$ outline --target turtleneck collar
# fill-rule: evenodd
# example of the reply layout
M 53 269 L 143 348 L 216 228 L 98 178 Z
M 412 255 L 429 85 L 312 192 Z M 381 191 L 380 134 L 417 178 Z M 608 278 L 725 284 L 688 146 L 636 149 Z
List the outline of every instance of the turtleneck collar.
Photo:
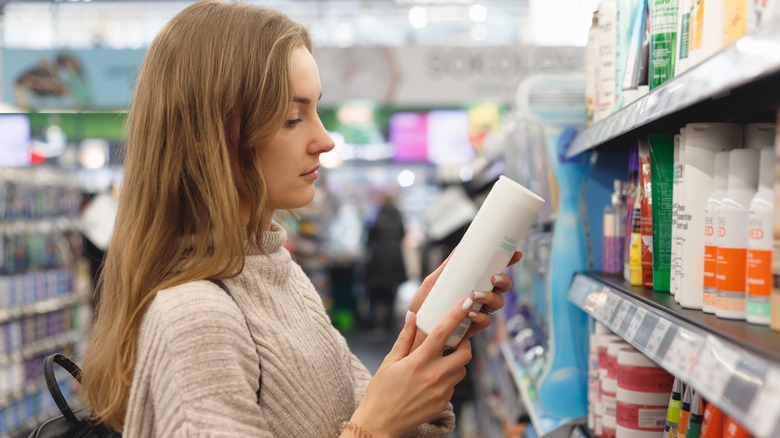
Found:
M 262 245 L 268 254 L 274 254 L 279 250 L 287 239 L 287 234 L 285 229 L 280 224 L 275 221 L 272 221 L 269 230 L 263 232 L 262 241 Z M 249 248 L 247 251 L 247 255 L 259 255 L 263 253 L 256 249 Z

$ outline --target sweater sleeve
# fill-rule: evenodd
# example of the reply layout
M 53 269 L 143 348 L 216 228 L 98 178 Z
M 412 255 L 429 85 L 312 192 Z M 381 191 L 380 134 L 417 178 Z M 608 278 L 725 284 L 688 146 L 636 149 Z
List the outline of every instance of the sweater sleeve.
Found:
M 372 377 L 361 361 L 351 352 L 344 337 L 333 327 L 334 337 L 335 335 L 345 362 L 349 365 L 354 383 L 356 408 L 361 402 L 364 396 L 366 388 Z M 448 404 L 447 409 L 435 417 L 405 435 L 405 438 L 440 438 L 448 435 L 455 429 L 455 416 L 451 404 Z
M 246 436 L 267 437 L 274 436 L 257 401 L 260 374 L 259 361 L 252 339 L 240 310 L 230 297 L 203 286 L 203 290 L 165 291 L 158 295 L 148 309 L 140 336 L 136 371 L 148 376 L 148 402 L 154 406 L 153 431 L 156 436 L 188 437 Z M 146 423 L 149 419 L 134 419 L 129 411 L 126 423 Z

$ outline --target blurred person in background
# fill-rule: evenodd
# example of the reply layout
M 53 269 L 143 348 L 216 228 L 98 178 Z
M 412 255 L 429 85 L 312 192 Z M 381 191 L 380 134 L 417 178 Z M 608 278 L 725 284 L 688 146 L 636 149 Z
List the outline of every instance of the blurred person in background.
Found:
M 382 193 L 380 207 L 374 222 L 368 227 L 367 238 L 367 260 L 365 270 L 365 288 L 370 302 L 370 322 L 376 328 L 381 328 L 388 334 L 392 331 L 393 321 L 392 312 L 398 286 L 407 279 L 407 275 L 402 250 L 402 246 L 405 235 L 405 229 L 402 215 L 395 203 L 395 198 L 389 193 Z
M 512 285 L 507 274 L 494 275 L 493 289 L 463 300 L 426 337 L 416 329 L 416 314 L 445 265 L 430 274 L 412 299 L 403 330 L 375 376 L 371 376 L 330 321 L 313 284 L 283 246 L 288 235 L 276 220 L 279 212 L 301 208 L 314 198 L 320 155 L 335 147 L 319 117 L 317 103 L 323 92 L 308 30 L 279 12 L 252 4 L 211 0 L 189 5 L 162 28 L 148 49 L 138 75 L 129 115 L 124 178 L 115 227 L 100 280 L 102 291 L 81 374 L 84 398 L 95 420 L 122 431 L 124 437 L 246 436 L 261 437 L 443 437 L 454 429 L 454 415 L 448 403 L 472 356 L 468 337 L 490 325 L 490 315 L 472 310 L 476 301 L 489 313 L 503 306 L 502 294 Z M 474 322 L 452 354 L 443 357 L 446 340 L 466 317 Z

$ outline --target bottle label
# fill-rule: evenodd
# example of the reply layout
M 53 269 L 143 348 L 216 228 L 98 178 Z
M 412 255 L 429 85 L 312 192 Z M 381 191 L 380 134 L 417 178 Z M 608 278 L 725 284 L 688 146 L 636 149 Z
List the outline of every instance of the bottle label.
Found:
M 619 364 L 617 372 L 617 381 L 619 387 L 631 391 L 653 393 L 667 393 L 671 392 L 675 377 L 662 368 L 658 367 L 647 367 Z
M 759 297 L 770 298 L 772 287 L 772 251 L 758 250 L 752 249 L 747 251 L 747 294 L 751 297 Z
M 656 432 L 663 432 L 666 420 L 667 408 L 663 406 L 640 405 L 617 401 L 617 412 L 616 421 L 619 426 L 629 429 Z

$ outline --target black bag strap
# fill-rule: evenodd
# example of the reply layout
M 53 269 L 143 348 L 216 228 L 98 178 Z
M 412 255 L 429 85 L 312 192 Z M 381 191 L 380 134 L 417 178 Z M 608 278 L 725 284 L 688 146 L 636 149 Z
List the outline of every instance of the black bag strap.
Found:
M 224 282 L 218 279 L 210 280 L 221 288 L 236 304 L 238 307 L 238 303 L 233 295 L 230 290 Z M 256 345 L 256 341 L 253 335 L 248 321 L 242 311 L 242 313 L 247 329 L 252 340 Z M 256 392 L 258 404 L 260 400 L 260 396 L 262 385 L 262 372 L 260 373 L 258 391 Z M 239 305 L 239 310 L 241 310 L 240 307 Z M 259 358 L 259 352 L 258 355 Z
M 49 356 L 44 360 L 44 377 L 49 391 L 58 408 L 62 413 L 64 418 L 71 424 L 77 424 L 81 422 L 75 415 L 62 394 L 54 373 L 54 365 L 55 363 L 67 371 L 80 383 L 81 381 L 81 370 L 76 364 L 62 354 L 57 353 Z

